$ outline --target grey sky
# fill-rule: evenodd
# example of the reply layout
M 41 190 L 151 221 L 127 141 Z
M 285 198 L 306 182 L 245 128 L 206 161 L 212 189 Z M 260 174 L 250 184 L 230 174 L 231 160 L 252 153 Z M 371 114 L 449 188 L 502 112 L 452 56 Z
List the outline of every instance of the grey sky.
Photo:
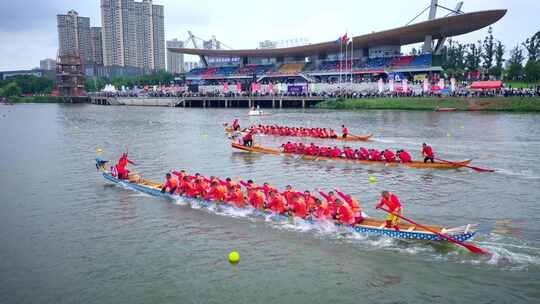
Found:
M 312 43 L 333 40 L 346 31 L 350 34 L 358 35 L 402 26 L 429 4 L 429 0 L 386 0 L 372 1 L 350 0 L 273 0 L 269 1 L 251 0 L 214 1 L 208 0 L 154 0 L 155 4 L 165 5 L 165 27 L 166 39 L 178 38 L 184 41 L 187 37 L 187 30 L 193 31 L 195 35 L 205 39 L 215 34 L 219 40 L 236 49 L 257 47 L 258 41 L 267 39 L 276 40 L 298 38 L 307 38 Z M 70 9 L 74 9 L 82 16 L 90 17 L 92 26 L 100 26 L 100 0 L 0 0 L 0 70 L 25 69 L 39 66 L 39 59 L 56 57 L 57 45 L 56 14 L 65 13 Z M 510 10 L 503 19 L 494 25 L 494 35 L 510 48 L 540 30 L 538 15 L 540 8 L 540 0 L 467 0 L 463 8 L 464 12 L 501 8 Z M 475 41 L 484 37 L 486 29 L 456 38 L 464 42 Z M 458 0 L 440 0 L 440 4 L 453 8 Z M 425 19 L 428 15 L 422 15 L 420 19 Z

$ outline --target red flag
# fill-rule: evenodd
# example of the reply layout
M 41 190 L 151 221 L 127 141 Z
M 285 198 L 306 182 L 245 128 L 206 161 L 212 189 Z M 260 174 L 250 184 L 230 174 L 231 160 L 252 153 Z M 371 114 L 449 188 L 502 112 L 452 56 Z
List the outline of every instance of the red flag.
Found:
M 226 94 L 229 90 L 229 86 L 228 82 L 225 82 L 224 85 L 223 89 Z

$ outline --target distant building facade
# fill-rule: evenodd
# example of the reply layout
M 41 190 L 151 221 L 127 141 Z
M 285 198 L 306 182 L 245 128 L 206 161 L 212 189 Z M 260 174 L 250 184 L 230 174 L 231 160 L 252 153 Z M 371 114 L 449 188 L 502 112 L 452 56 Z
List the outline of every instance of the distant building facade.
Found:
M 144 0 L 140 3 L 133 0 L 101 0 L 102 31 L 103 49 L 103 65 L 108 66 L 136 67 L 147 71 L 151 71 L 165 69 L 165 50 L 164 27 L 164 8 L 160 5 L 153 5 L 151 0 Z
M 48 58 L 46 59 L 40 60 L 40 69 L 43 70 L 47 70 L 52 71 L 56 69 L 56 60 Z
M 90 30 L 91 50 L 92 58 L 92 62 L 95 64 L 99 65 L 103 65 L 103 54 L 102 33 L 102 28 L 100 27 L 91 27 Z
M 184 71 L 187 72 L 191 71 L 191 70 L 199 67 L 202 65 L 198 62 L 194 62 L 188 61 L 189 62 L 184 62 Z
M 167 71 L 174 74 L 181 73 L 185 72 L 184 65 L 184 54 L 167 51 Z M 184 42 L 174 39 L 166 42 L 166 48 L 180 48 L 184 47 Z
M 85 62 L 92 62 L 92 51 L 90 35 L 90 19 L 87 17 L 80 17 L 76 11 L 70 10 L 66 15 L 57 14 L 57 22 L 59 42 L 59 55 L 62 56 L 64 55 L 79 54 Z

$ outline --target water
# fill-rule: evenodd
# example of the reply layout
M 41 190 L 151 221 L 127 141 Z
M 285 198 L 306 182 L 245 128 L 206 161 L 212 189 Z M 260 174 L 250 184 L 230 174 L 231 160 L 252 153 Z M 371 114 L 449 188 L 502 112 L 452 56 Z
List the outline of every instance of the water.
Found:
M 249 119 L 243 109 L 192 109 L 94 106 L 90 105 L 18 105 L 0 107 L 0 303 L 338 303 L 533 303 L 540 297 L 540 164 L 540 114 L 403 112 L 397 111 L 332 112 L 293 110 L 275 111 L 273 116 Z M 388 189 L 398 194 L 405 205 L 405 214 L 420 222 L 448 225 L 481 224 L 475 243 L 495 253 L 492 257 L 477 257 L 455 247 L 346 234 L 329 227 L 274 222 L 239 212 L 233 213 L 194 207 L 149 196 L 106 183 L 96 172 L 93 162 L 97 148 L 104 148 L 106 157 L 115 159 L 127 147 L 132 158 L 140 164 L 134 170 L 145 174 L 146 178 L 161 180 L 167 170 L 183 168 L 206 175 L 252 178 L 259 183 L 268 181 L 282 188 L 289 183 L 300 190 L 338 187 L 357 196 L 370 216 L 384 216 L 373 208 L 382 189 Z M 427 140 L 444 159 L 459 160 L 474 158 L 473 165 L 498 169 L 495 174 L 482 174 L 469 170 L 443 171 L 380 167 L 328 162 L 311 162 L 267 155 L 254 155 L 231 151 L 220 124 L 239 116 L 244 124 L 257 122 L 312 126 L 339 126 L 344 123 L 355 133 L 373 132 L 378 139 L 370 146 L 411 149 L 418 158 L 420 144 Z M 241 263 L 231 267 L 226 258 L 230 250 L 239 250 Z M 285 138 L 261 137 L 264 146 L 278 146 Z M 376 184 L 369 184 L 370 175 L 379 178 Z

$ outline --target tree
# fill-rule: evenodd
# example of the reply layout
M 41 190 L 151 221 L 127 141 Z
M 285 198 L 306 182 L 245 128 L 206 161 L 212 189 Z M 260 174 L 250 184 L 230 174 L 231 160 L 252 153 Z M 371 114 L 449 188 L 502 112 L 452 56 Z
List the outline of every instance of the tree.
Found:
M 528 59 L 534 61 L 538 61 L 540 58 L 540 31 L 539 31 L 530 38 L 527 38 L 525 42 L 521 44 L 523 45 L 523 47 L 527 50 L 528 54 Z
M 0 96 L 8 98 L 6 97 L 9 97 L 18 96 L 22 94 L 21 88 L 18 86 L 16 82 L 11 82 L 7 84 L 0 88 Z
M 483 60 L 483 66 L 486 71 L 489 71 L 493 64 L 493 58 L 495 54 L 495 47 L 494 38 L 492 32 L 492 27 L 489 27 L 488 32 L 488 36 L 485 37 L 483 44 L 483 51 L 481 54 L 481 56 Z
M 94 92 L 102 90 L 104 88 L 106 84 L 106 80 L 102 78 L 98 77 L 87 77 L 85 81 L 85 90 L 88 92 Z
M 470 71 L 475 71 L 479 70 L 482 53 L 481 41 L 478 41 L 478 44 L 476 44 L 472 43 L 468 45 L 468 47 L 465 58 L 466 66 Z
M 523 76 L 523 68 L 522 63 L 524 59 L 523 52 L 523 51 L 518 44 L 517 46 L 513 48 L 510 52 L 510 57 L 507 61 L 507 78 L 511 80 L 521 80 Z
M 490 70 L 490 74 L 499 77 L 501 77 L 503 72 L 503 66 L 505 61 L 504 57 L 505 51 L 505 47 L 502 43 L 501 41 L 497 41 L 495 48 L 494 57 L 495 55 L 495 67 L 494 67 Z
M 540 63 L 536 61 L 529 59 L 526 65 L 525 64 L 524 73 L 525 77 L 524 77 L 527 82 L 532 83 L 540 80 Z

